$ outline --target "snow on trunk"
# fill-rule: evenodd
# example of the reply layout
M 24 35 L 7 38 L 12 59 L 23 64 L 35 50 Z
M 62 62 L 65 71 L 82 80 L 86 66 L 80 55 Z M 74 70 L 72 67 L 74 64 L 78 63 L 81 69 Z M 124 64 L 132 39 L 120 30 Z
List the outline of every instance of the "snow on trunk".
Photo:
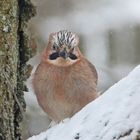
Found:
M 113 86 L 97 99 L 86 106 L 79 112 L 73 117 L 69 120 L 61 123 L 46 131 L 36 136 L 34 136 L 28 139 L 29 140 L 84 140 L 136 140 L 140 139 L 140 84 L 140 65 L 134 69 L 128 76 L 117 83 Z

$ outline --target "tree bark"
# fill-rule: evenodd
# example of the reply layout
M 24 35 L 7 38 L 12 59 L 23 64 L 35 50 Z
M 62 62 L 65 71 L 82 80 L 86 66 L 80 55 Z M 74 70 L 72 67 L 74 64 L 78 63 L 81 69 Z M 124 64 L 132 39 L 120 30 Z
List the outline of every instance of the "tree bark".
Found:
M 27 23 L 31 16 L 33 16 L 35 12 L 35 10 L 30 1 L 31 0 L 0 0 L 0 140 L 11 140 L 22 139 L 21 134 L 21 130 L 20 126 L 23 116 L 23 114 L 22 114 L 25 109 L 25 102 L 23 96 L 23 90 L 25 90 L 25 87 L 24 82 L 27 78 L 26 73 L 26 63 L 28 59 L 29 59 L 31 55 L 29 46 L 28 45 L 28 40 L 29 40 L 26 32 L 27 30 Z

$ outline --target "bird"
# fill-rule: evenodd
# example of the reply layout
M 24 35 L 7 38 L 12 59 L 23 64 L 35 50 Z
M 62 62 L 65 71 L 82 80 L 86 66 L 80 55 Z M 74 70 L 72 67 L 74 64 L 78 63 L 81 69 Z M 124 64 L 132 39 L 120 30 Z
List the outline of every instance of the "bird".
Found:
M 48 42 L 43 52 L 41 57 L 41 61 L 36 70 L 34 74 L 32 82 L 35 94 L 37 98 L 38 103 L 41 107 L 48 115 L 50 119 L 57 123 L 62 121 L 67 118 L 70 118 L 80 110 L 86 105 L 97 98 L 98 96 L 97 88 L 98 76 L 95 66 L 87 60 L 85 56 L 82 53 L 79 48 L 79 39 L 78 35 L 70 31 L 66 30 L 60 30 L 60 31 L 52 33 L 49 36 Z

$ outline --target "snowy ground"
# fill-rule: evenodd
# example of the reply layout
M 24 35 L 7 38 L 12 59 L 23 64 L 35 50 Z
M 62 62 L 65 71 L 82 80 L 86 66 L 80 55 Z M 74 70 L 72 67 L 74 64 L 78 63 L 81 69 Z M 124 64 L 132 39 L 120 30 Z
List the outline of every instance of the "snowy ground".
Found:
M 71 119 L 59 124 L 48 130 L 36 136 L 34 136 L 28 139 L 29 140 L 78 140 L 76 139 L 83 140 L 135 140 L 137 134 L 140 129 L 140 74 L 140 66 L 138 66 L 125 78 L 120 81 L 113 86 L 101 96 L 96 100 L 89 104 L 85 107 L 72 118 Z

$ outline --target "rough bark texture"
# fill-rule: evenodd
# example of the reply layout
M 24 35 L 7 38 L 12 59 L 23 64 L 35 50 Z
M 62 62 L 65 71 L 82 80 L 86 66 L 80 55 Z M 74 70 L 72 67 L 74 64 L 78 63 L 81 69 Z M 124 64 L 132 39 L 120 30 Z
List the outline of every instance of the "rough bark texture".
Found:
M 22 111 L 25 110 L 25 104 L 23 96 L 23 91 L 25 88 L 23 81 L 28 77 L 24 76 L 26 75 L 25 67 L 27 67 L 25 63 L 29 59 L 30 55 L 29 56 L 30 53 L 28 43 L 28 37 L 26 32 L 28 19 L 35 13 L 34 7 L 32 5 L 29 0 L 0 0 L 0 140 L 12 140 L 21 139 L 21 133 L 20 124 L 22 120 L 23 116 Z

